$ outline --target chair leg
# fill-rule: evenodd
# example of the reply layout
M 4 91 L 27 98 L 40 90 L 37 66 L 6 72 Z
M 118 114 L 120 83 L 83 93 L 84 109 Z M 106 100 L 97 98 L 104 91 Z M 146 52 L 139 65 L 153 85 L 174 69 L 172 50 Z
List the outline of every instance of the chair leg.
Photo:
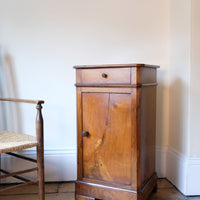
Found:
M 45 194 L 44 179 L 44 156 L 43 147 L 39 147 L 38 145 L 37 150 L 37 155 L 38 171 L 38 183 L 39 181 L 38 185 L 39 189 L 38 187 L 39 193 L 39 200 L 45 200 Z
M 37 109 L 36 122 L 36 134 L 38 143 L 37 150 L 37 155 L 38 171 L 39 189 L 39 200 L 45 200 L 45 196 L 44 179 L 44 148 L 43 131 L 43 119 L 41 110 L 42 108 L 41 104 L 37 104 L 36 109 Z

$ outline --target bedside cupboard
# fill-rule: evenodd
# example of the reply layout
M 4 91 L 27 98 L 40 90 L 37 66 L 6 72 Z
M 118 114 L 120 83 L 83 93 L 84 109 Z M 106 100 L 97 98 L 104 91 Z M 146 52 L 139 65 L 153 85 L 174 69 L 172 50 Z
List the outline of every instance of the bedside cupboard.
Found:
M 156 187 L 156 182 L 157 176 L 155 170 L 155 145 L 156 123 L 156 94 L 157 80 L 156 76 L 158 66 L 142 64 L 121 64 L 117 65 L 105 65 L 75 66 L 76 72 L 77 106 L 77 126 L 78 166 L 78 172 L 76 184 L 76 200 L 145 200 Z

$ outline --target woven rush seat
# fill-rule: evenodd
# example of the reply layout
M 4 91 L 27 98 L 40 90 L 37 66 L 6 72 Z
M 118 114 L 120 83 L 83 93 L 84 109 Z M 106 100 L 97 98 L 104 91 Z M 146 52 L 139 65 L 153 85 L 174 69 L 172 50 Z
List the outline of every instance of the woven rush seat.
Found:
M 38 143 L 36 137 L 20 133 L 13 132 L 9 131 L 0 131 L 0 153 L 7 153 L 13 151 L 17 151 L 28 148 L 34 147 L 38 145 Z

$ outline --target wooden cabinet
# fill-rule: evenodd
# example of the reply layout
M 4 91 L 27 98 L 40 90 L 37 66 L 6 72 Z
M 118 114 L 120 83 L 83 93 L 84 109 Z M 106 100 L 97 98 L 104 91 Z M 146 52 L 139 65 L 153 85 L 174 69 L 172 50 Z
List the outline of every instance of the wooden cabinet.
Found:
M 83 66 L 75 66 L 76 69 L 77 105 L 78 138 L 77 142 L 78 146 L 78 177 L 76 183 L 76 200 L 92 199 L 101 200 L 145 200 L 156 186 L 155 157 L 156 109 L 156 71 L 158 66 L 147 65 L 143 64 L 126 64 L 124 65 Z

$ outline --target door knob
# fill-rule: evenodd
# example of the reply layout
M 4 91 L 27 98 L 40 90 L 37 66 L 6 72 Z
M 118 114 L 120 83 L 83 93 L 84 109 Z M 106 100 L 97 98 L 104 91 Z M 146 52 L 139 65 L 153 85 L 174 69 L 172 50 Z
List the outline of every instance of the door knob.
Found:
M 102 76 L 103 78 L 107 78 L 108 76 L 106 73 L 102 73 Z
M 87 131 L 82 131 L 82 136 L 87 137 L 89 136 L 89 132 Z

